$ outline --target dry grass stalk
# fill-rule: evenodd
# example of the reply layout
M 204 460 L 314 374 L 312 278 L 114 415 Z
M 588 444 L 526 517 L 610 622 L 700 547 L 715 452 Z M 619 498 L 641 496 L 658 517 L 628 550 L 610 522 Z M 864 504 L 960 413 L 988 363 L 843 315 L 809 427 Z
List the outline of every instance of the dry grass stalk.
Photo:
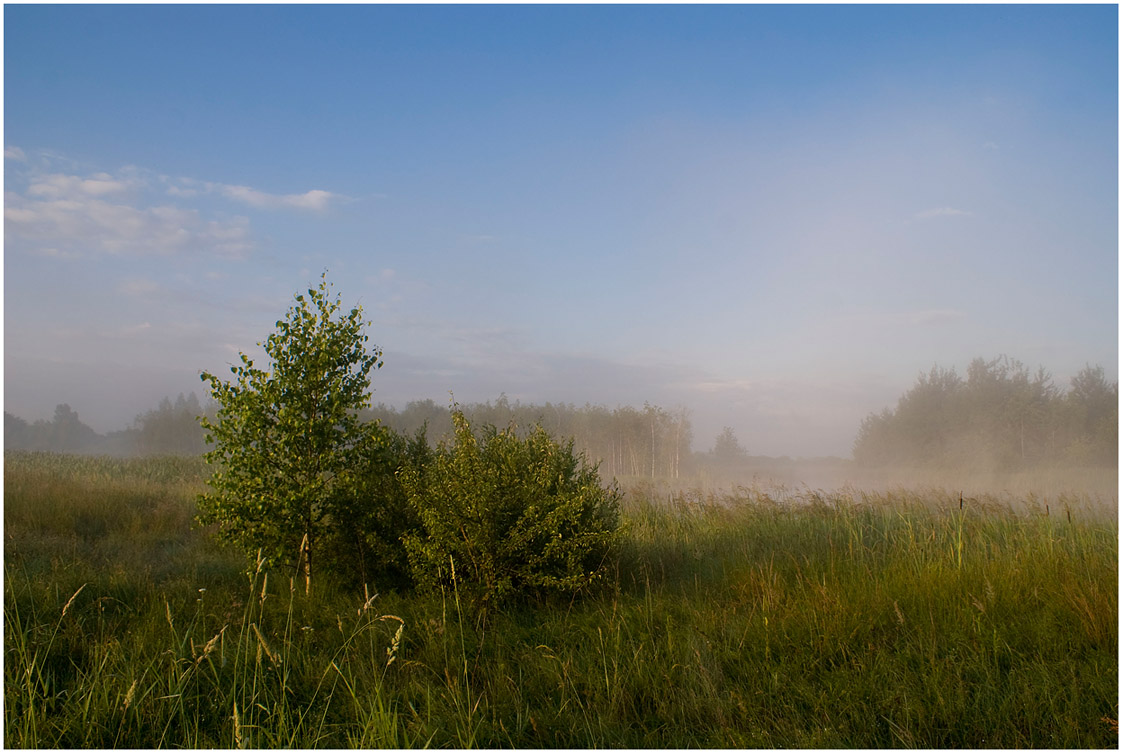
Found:
M 62 610 L 61 616 L 65 617 L 69 609 L 77 597 L 85 588 L 89 583 L 82 585 L 70 598 L 64 606 Z

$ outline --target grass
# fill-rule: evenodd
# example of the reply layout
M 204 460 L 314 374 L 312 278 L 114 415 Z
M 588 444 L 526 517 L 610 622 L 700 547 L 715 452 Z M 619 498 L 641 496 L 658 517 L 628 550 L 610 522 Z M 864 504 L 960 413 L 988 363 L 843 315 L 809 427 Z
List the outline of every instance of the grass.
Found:
M 112 460 L 9 453 L 5 455 L 5 745 L 10 747 L 375 748 L 795 747 L 800 748 L 1098 748 L 1118 745 L 1118 539 L 1115 509 L 1084 496 L 974 495 L 961 503 L 957 492 L 765 490 L 633 492 L 626 497 L 626 543 L 600 589 L 572 602 L 514 604 L 481 626 L 462 607 L 458 590 L 433 595 L 350 593 L 326 585 L 308 596 L 283 573 L 245 573 L 242 554 L 221 549 L 190 524 L 205 468 L 191 459 Z

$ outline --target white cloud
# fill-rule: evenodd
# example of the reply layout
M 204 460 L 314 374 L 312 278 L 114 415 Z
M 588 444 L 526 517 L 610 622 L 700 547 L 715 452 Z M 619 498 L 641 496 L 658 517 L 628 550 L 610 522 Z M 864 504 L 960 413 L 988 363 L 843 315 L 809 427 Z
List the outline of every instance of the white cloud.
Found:
M 98 173 L 86 178 L 61 174 L 51 174 L 40 176 L 33 181 L 27 191 L 27 195 L 52 199 L 62 199 L 67 198 L 80 199 L 84 197 L 98 197 L 124 192 L 135 185 L 128 181 L 118 180 L 105 173 Z
M 248 218 L 243 217 L 235 217 L 225 221 L 208 221 L 200 236 L 218 255 L 236 258 L 240 258 L 246 255 L 255 247 L 250 235 Z
M 226 197 L 259 209 L 296 209 L 318 212 L 327 209 L 330 202 L 340 199 L 339 195 L 318 189 L 299 194 L 280 195 L 263 192 L 246 186 L 209 183 L 205 186 L 210 190 L 215 191 Z
M 948 207 L 942 207 L 924 210 L 915 214 L 914 219 L 928 219 L 940 217 L 971 216 L 973 213 L 969 211 Z
M 191 198 L 205 193 L 219 195 L 257 209 L 272 210 L 292 209 L 318 212 L 326 210 L 331 203 L 347 199 L 342 195 L 316 188 L 300 194 L 274 194 L 248 186 L 198 180 L 185 177 L 174 178 L 162 175 L 158 178 L 166 187 L 167 195 L 183 198 Z
M 199 194 L 198 190 L 176 186 L 172 185 L 167 189 L 167 193 L 172 196 L 187 198 L 193 197 Z
M 42 188 L 25 196 L 10 192 L 5 196 L 5 228 L 9 236 L 50 245 L 55 256 L 78 255 L 84 250 L 115 254 L 159 255 L 192 251 L 207 251 L 224 256 L 242 256 L 253 247 L 245 218 L 219 221 L 204 220 L 197 210 L 165 205 L 143 208 L 102 198 L 118 189 L 109 185 L 119 182 L 100 177 L 84 179 L 73 176 L 58 176 L 53 179 L 34 184 Z
M 22 168 L 9 174 L 8 186 L 23 185 L 5 194 L 4 226 L 13 247 L 32 253 L 59 258 L 75 258 L 93 253 L 147 255 L 202 252 L 224 257 L 245 257 L 254 247 L 247 217 L 208 217 L 205 209 L 187 205 L 195 197 L 210 193 L 257 208 L 321 212 L 343 196 L 318 189 L 299 194 L 278 195 L 243 186 L 206 182 L 190 178 L 174 178 L 134 166 L 124 166 L 113 172 L 82 173 L 57 167 L 62 159 L 38 151 L 39 163 L 54 165 L 53 169 Z M 26 153 L 11 145 L 5 149 L 5 158 L 27 162 Z

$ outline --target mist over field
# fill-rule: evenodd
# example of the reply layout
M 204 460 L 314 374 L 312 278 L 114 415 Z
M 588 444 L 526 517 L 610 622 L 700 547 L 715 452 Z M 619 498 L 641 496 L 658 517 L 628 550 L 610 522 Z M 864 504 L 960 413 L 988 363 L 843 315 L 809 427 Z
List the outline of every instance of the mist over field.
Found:
M 687 407 L 696 428 L 695 450 L 706 450 L 725 425 L 734 426 L 745 444 L 756 454 L 799 457 L 830 455 L 849 457 L 857 427 L 866 413 L 892 404 L 908 384 L 854 389 L 867 396 L 862 403 L 828 385 L 761 385 L 753 397 L 731 396 L 722 388 L 705 385 L 694 391 L 680 384 L 663 385 L 660 378 L 665 369 L 584 362 L 543 368 L 537 381 L 479 370 L 419 370 L 407 356 L 396 363 L 394 353 L 387 353 L 385 367 L 373 376 L 373 401 L 404 409 L 411 401 L 432 400 L 446 408 L 451 397 L 466 403 L 494 401 L 501 395 L 528 403 L 563 403 L 642 407 L 647 402 L 669 408 Z M 90 368 L 83 364 L 60 365 L 39 365 L 50 370 L 53 379 L 45 379 L 34 365 L 12 365 L 5 376 L 7 410 L 29 421 L 50 420 L 58 403 L 67 402 L 87 424 L 102 434 L 127 428 L 139 414 L 157 405 L 164 398 L 194 392 L 202 401 L 205 392 L 195 373 L 173 374 L 158 368 L 140 368 L 137 374 L 117 375 L 118 368 L 112 365 Z M 258 336 L 268 335 L 268 324 Z M 370 333 L 377 342 L 377 327 Z M 217 367 L 236 362 L 233 358 Z
M 1043 368 L 1032 374 L 1022 363 L 1003 358 L 973 360 L 962 379 L 955 369 L 932 368 L 892 405 L 863 418 L 849 456 L 793 457 L 752 453 L 728 424 L 710 443 L 698 436 L 692 413 L 684 407 L 577 404 L 561 402 L 525 403 L 501 395 L 496 401 L 454 404 L 479 426 L 515 427 L 522 435 L 539 425 L 556 438 L 569 441 L 598 467 L 605 484 L 617 480 L 669 496 L 686 491 L 744 487 L 767 489 L 774 495 L 801 498 L 807 489 L 888 491 L 899 488 L 942 489 L 969 495 L 998 492 L 1034 498 L 1077 492 L 1115 506 L 1118 499 L 1118 385 L 1107 381 L 1102 367 L 1085 367 L 1066 389 L 1057 385 Z M 133 456 L 173 455 L 198 456 L 207 449 L 200 417 L 214 417 L 218 405 L 208 397 L 201 403 L 195 393 L 181 394 L 137 415 L 128 426 L 105 434 L 96 433 L 69 404 L 57 405 L 52 419 L 30 422 L 5 411 L 4 441 L 7 449 Z M 424 429 L 430 446 L 452 437 L 451 404 L 425 399 L 397 407 L 381 402 L 359 412 L 361 421 L 375 421 L 399 435 L 411 438 Z

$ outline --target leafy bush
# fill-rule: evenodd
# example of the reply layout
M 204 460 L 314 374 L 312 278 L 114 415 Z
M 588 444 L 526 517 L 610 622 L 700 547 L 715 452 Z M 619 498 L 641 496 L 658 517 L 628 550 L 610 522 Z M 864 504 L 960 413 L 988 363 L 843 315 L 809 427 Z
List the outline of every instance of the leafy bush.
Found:
M 367 445 L 356 459 L 350 486 L 338 490 L 329 507 L 340 522 L 332 527 L 324 546 L 332 555 L 333 571 L 338 580 L 352 586 L 372 584 L 378 588 L 411 586 L 412 582 L 403 536 L 420 531 L 420 520 L 407 498 L 401 479 L 401 472 L 407 469 L 423 469 L 432 455 L 424 427 L 411 438 L 385 427 L 372 424 L 376 441 Z
M 459 589 L 474 598 L 481 610 L 515 594 L 572 594 L 596 580 L 618 535 L 620 492 L 602 487 L 597 468 L 573 450 L 573 442 L 559 443 L 538 426 L 521 440 L 512 427 L 501 431 L 487 424 L 478 435 L 460 410 L 452 410 L 454 433 L 452 442 L 441 442 L 427 465 L 406 468 L 400 475 L 408 501 L 420 520 L 420 531 L 406 534 L 403 539 L 412 572 L 419 586 L 432 588 L 451 584 L 454 575 Z

